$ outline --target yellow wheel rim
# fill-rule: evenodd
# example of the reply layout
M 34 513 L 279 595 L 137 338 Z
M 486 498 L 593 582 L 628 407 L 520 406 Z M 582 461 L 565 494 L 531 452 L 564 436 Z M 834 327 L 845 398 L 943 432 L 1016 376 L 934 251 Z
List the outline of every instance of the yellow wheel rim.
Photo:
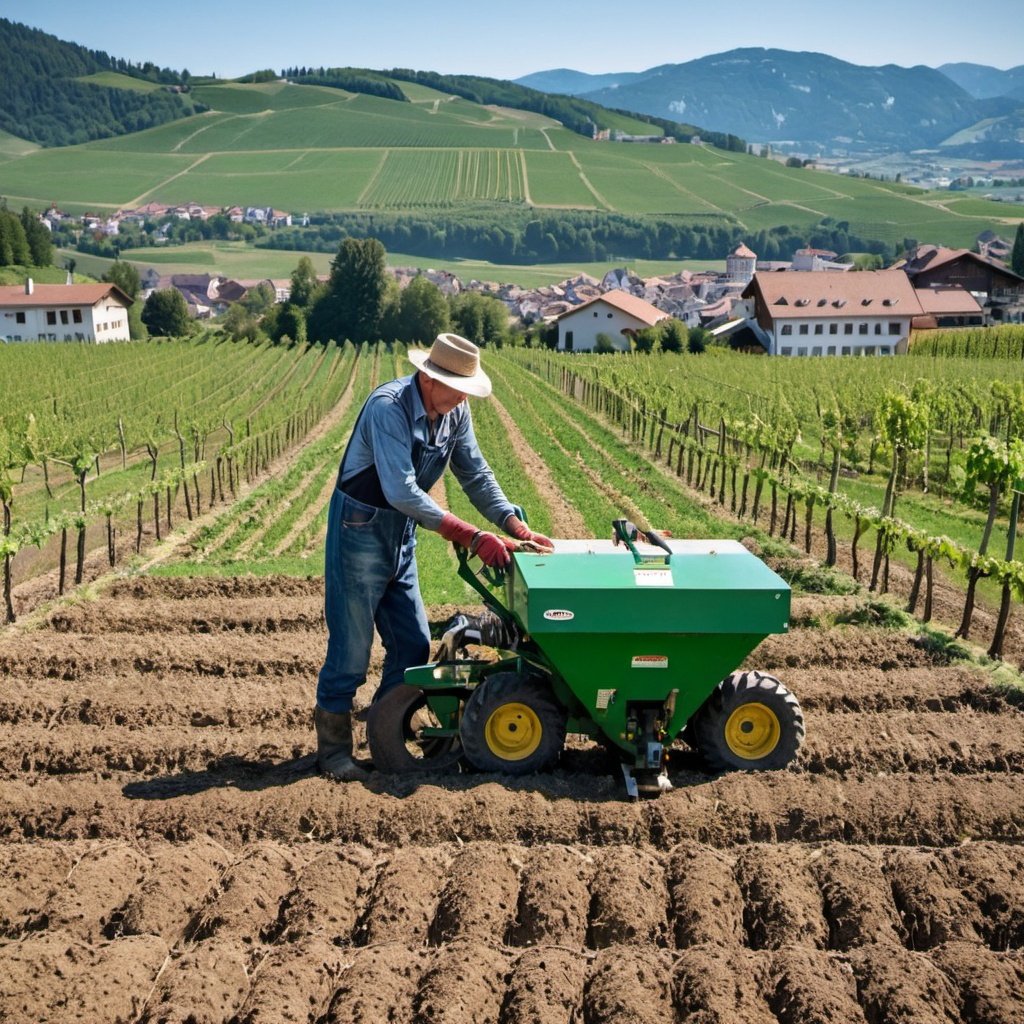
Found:
M 485 740 L 490 751 L 496 756 L 509 761 L 517 761 L 527 758 L 536 751 L 540 744 L 542 736 L 542 725 L 538 716 L 532 708 L 525 704 L 516 702 L 511 702 L 499 706 L 489 717 L 485 726 Z
M 781 728 L 779 720 L 775 712 L 765 705 L 757 702 L 743 704 L 734 710 L 726 721 L 724 733 L 726 742 L 730 749 L 736 756 L 749 760 L 758 760 L 770 754 L 778 744 L 781 736 Z

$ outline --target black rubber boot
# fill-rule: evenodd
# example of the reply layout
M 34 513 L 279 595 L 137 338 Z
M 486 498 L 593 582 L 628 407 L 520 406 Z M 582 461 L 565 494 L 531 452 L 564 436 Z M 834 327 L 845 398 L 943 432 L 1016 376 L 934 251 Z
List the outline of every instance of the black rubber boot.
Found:
M 316 705 L 314 712 L 314 723 L 317 739 L 317 763 L 321 774 L 338 781 L 363 781 L 367 779 L 367 772 L 353 761 L 352 717 L 350 713 L 331 713 Z

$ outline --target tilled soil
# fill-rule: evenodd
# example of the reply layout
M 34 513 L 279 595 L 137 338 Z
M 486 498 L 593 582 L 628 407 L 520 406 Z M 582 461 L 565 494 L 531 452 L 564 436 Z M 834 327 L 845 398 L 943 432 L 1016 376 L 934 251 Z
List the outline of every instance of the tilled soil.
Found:
M 293 580 L 145 580 L 118 583 L 100 598 L 58 609 L 38 628 L 7 631 L 0 647 L 0 1021 L 251 1022 L 642 1022 L 671 1020 L 728 1024 L 955 1024 L 1006 1024 L 1024 1019 L 1024 709 L 1020 697 L 909 634 L 869 628 L 798 629 L 762 644 L 750 664 L 779 675 L 802 700 L 808 737 L 798 764 L 781 773 L 710 775 L 683 745 L 672 756 L 673 791 L 655 800 L 630 804 L 605 752 L 574 737 L 554 772 L 521 779 L 463 773 L 335 785 L 313 774 L 310 712 L 324 641 L 319 583 Z M 811 622 L 830 599 L 797 599 L 793 622 Z

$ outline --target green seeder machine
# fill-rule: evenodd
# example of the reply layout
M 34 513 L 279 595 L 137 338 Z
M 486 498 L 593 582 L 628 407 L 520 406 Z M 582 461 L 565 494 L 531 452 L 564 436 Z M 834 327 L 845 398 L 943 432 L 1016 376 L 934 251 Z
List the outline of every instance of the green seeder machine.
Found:
M 739 542 L 724 540 L 671 540 L 616 519 L 613 540 L 556 540 L 554 553 L 514 552 L 508 570 L 475 572 L 465 551 L 457 548 L 460 575 L 479 593 L 488 611 L 482 616 L 457 615 L 447 627 L 434 662 L 407 670 L 404 685 L 392 689 L 373 704 L 367 722 L 369 746 L 377 769 L 398 773 L 444 769 L 465 761 L 479 770 L 523 774 L 549 768 L 559 757 L 567 733 L 587 735 L 619 755 L 629 795 L 671 789 L 666 769 L 669 748 L 679 737 L 698 750 L 712 770 L 782 768 L 796 757 L 805 732 L 798 700 L 775 677 L 756 671 L 733 671 L 766 635 L 788 630 L 791 591 L 785 582 Z M 469 649 L 480 646 L 497 649 L 498 659 L 472 657 Z

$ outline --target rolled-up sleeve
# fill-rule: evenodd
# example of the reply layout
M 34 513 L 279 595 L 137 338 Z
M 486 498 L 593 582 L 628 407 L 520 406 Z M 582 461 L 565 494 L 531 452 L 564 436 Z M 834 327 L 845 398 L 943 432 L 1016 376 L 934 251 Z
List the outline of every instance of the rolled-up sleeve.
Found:
M 509 515 L 514 512 L 514 507 L 498 485 L 493 472 L 481 453 L 475 434 L 468 405 L 465 406 L 465 413 L 456 429 L 455 442 L 450 461 L 451 470 L 476 509 L 493 524 L 502 526 Z
M 400 403 L 393 400 L 376 400 L 367 411 L 373 458 L 384 495 L 392 507 L 429 529 L 436 531 L 444 515 L 443 509 L 418 486 L 412 460 L 414 441 L 408 415 Z

